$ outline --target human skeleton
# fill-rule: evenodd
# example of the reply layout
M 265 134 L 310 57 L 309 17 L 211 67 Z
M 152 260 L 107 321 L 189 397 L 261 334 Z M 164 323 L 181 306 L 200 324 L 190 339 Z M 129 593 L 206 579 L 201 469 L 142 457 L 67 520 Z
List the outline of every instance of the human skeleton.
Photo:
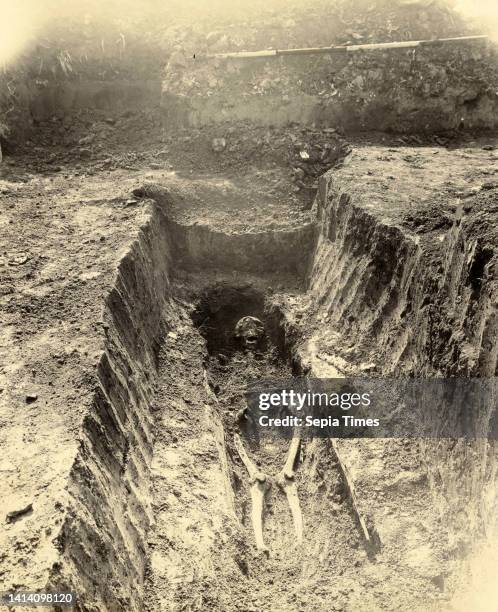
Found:
M 251 513 L 252 524 L 255 536 L 256 545 L 258 549 L 267 553 L 268 549 L 265 544 L 263 533 L 264 499 L 266 493 L 272 485 L 272 481 L 249 457 L 244 447 L 240 435 L 236 433 L 234 437 L 234 445 L 249 475 L 250 492 L 252 508 Z M 285 493 L 292 515 L 297 541 L 301 543 L 303 536 L 303 522 L 295 478 L 295 470 L 301 441 L 299 437 L 294 437 L 291 442 L 285 463 L 282 469 L 274 480 L 275 484 Z M 245 350 L 256 350 L 262 343 L 265 333 L 264 327 L 261 321 L 255 317 L 247 316 L 238 321 L 235 328 L 235 335 Z

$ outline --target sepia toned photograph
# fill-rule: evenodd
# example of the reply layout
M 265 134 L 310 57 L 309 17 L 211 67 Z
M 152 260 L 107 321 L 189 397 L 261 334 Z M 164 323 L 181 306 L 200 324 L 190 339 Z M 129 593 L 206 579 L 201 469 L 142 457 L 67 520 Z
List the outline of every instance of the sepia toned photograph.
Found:
M 0 0 L 0 611 L 107 612 L 498 612 L 498 3 L 485 0 Z

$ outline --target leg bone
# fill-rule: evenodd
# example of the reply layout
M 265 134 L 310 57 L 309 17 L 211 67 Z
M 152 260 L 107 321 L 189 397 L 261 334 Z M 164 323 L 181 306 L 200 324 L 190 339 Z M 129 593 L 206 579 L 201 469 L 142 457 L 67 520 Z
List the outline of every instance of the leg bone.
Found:
M 299 451 L 301 441 L 299 437 L 294 437 L 291 442 L 287 456 L 286 461 L 282 470 L 281 475 L 288 479 L 292 480 L 295 474 L 294 472 L 294 468 L 298 451 Z
M 277 479 L 279 485 L 285 492 L 292 515 L 297 541 L 301 543 L 303 536 L 303 521 L 296 484 L 294 480 L 295 474 L 294 468 L 301 441 L 298 436 L 292 439 L 285 464 Z
M 246 452 L 241 439 L 239 435 L 235 433 L 234 437 L 234 441 L 235 447 L 241 459 L 249 474 L 251 485 L 255 480 L 263 484 L 266 480 L 266 475 L 258 469 L 256 465 L 248 456 Z
M 301 543 L 303 538 L 303 521 L 296 483 L 291 480 L 287 480 L 284 485 L 284 489 L 291 512 L 293 520 L 296 537 L 298 543 Z
M 250 482 L 251 506 L 251 516 L 257 549 L 266 552 L 268 551 L 263 539 L 263 512 L 264 498 L 267 488 L 267 478 L 265 474 L 258 469 L 248 456 L 243 445 L 239 435 L 235 433 L 234 438 L 234 443 L 242 461 L 249 474 Z
M 255 540 L 257 549 L 266 553 L 269 551 L 265 544 L 263 534 L 263 513 L 264 497 L 267 489 L 266 487 L 266 483 L 262 483 L 256 480 L 250 487 L 252 509 L 251 514 L 252 523 L 255 536 Z

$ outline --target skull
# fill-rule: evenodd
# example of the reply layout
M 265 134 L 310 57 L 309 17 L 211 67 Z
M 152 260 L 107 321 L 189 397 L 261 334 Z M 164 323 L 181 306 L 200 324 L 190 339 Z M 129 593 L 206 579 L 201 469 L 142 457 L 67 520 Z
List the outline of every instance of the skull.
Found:
M 255 350 L 262 340 L 265 334 L 263 323 L 257 318 L 250 316 L 245 316 L 238 321 L 235 327 L 235 337 L 239 339 L 243 347 L 249 350 Z

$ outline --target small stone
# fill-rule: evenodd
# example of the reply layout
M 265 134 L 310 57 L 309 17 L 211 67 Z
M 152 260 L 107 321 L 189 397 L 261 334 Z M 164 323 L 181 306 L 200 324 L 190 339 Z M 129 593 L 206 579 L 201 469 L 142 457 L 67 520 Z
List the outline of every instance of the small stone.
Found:
M 293 172 L 296 179 L 303 180 L 305 176 L 305 173 L 303 169 L 299 167 L 295 167 L 294 169 L 293 167 Z
M 81 145 L 86 145 L 92 143 L 95 138 L 95 134 L 90 134 L 86 136 L 79 139 L 78 144 Z
M 12 265 L 22 265 L 26 263 L 29 259 L 29 255 L 26 253 L 18 253 L 18 254 L 14 256 L 9 259 L 9 263 Z
M 36 402 L 38 398 L 39 397 L 35 394 L 29 393 L 31 394 L 27 394 L 25 398 L 26 403 L 29 404 Z
M 440 591 L 444 591 L 445 583 L 445 577 L 443 574 L 439 574 L 432 577 L 431 579 L 433 583 Z
M 140 198 L 145 198 L 147 194 L 146 195 L 146 190 L 144 186 L 140 186 L 132 190 L 132 193 L 135 197 Z
M 377 365 L 374 363 L 361 363 L 359 366 L 359 370 L 363 372 L 366 371 L 371 371 L 376 369 Z
M 480 188 L 482 192 L 483 191 L 497 189 L 498 187 L 498 182 L 489 182 L 482 184 Z
M 226 139 L 224 138 L 214 138 L 212 141 L 212 150 L 219 153 L 224 151 L 226 147 Z
M 388 489 L 410 490 L 414 486 L 422 484 L 426 482 L 427 476 L 421 472 L 417 472 L 406 470 L 398 473 L 394 479 L 390 483 L 386 484 Z
M 6 522 L 11 523 L 25 515 L 32 512 L 33 507 L 31 502 L 22 508 L 8 512 L 6 516 Z

